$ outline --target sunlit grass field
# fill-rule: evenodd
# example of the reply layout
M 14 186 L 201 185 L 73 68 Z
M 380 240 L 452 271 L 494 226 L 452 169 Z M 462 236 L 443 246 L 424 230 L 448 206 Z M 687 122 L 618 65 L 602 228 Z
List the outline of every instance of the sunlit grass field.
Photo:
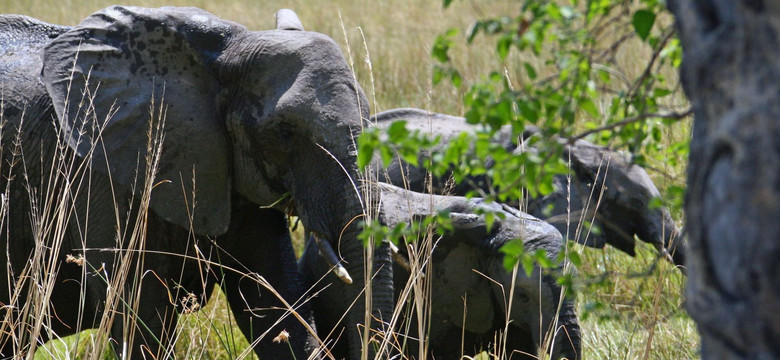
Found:
M 352 0 L 330 1 L 166 0 L 127 0 L 121 4 L 155 7 L 171 5 L 200 7 L 223 18 L 240 23 L 253 30 L 273 29 L 275 11 L 284 7 L 295 10 L 306 29 L 327 34 L 338 42 L 352 63 L 360 84 L 369 97 L 372 112 L 401 107 L 417 107 L 437 112 L 462 115 L 464 111 L 461 96 L 467 86 L 484 78 L 489 70 L 507 67 L 509 74 L 517 73 L 511 69 L 520 67 L 519 54 L 513 54 L 502 64 L 494 54 L 494 41 L 480 37 L 467 46 L 463 35 L 476 17 L 519 12 L 520 1 L 486 1 L 474 0 L 454 1 L 450 8 L 444 9 L 439 0 Z M 668 263 L 657 260 L 653 249 L 641 246 L 636 257 L 632 258 L 614 249 L 596 250 L 570 245 L 582 254 L 583 266 L 578 269 L 577 301 L 582 326 L 584 359 L 698 359 L 698 338 L 695 325 L 685 312 L 683 294 L 686 278 Z M 234 327 L 224 297 L 218 295 L 201 311 L 183 317 L 177 343 L 177 357 L 198 359 L 253 357 L 241 332 Z M 0 0 L 0 13 L 25 14 L 51 23 L 74 25 L 92 12 L 117 3 L 103 0 Z M 460 89 L 446 83 L 433 86 L 431 80 L 432 59 L 429 52 L 435 38 L 449 28 L 461 29 L 455 46 L 450 52 L 465 81 Z M 78 339 L 66 342 L 54 341 L 37 351 L 36 358 L 65 358 L 64 348 L 75 346 L 87 347 L 92 340 L 88 332 Z M 665 174 L 652 173 L 660 189 L 682 184 L 684 166 L 666 167 L 659 165 Z M 667 137 L 671 139 L 689 135 L 683 126 L 668 130 Z M 629 71 L 633 57 L 642 56 L 642 51 L 623 53 Z

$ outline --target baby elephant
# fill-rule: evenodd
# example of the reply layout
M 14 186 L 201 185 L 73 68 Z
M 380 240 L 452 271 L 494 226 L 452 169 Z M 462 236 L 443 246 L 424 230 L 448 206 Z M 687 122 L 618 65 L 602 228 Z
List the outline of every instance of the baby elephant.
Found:
M 419 339 L 426 339 L 430 356 L 439 359 L 458 359 L 461 354 L 472 355 L 491 348 L 503 333 L 507 353 L 513 359 L 523 358 L 536 359 L 541 347 L 554 358 L 580 359 L 580 330 L 572 299 L 563 298 L 562 287 L 555 281 L 561 269 L 544 270 L 536 266 L 528 277 L 521 267 L 514 276 L 503 267 L 504 254 L 498 249 L 514 239 L 521 239 L 526 253 L 544 250 L 553 263 L 563 248 L 562 236 L 552 225 L 505 205 L 456 196 L 429 195 L 405 190 L 392 185 L 380 183 L 380 220 L 390 228 L 402 223 L 410 224 L 432 214 L 443 213 L 448 215 L 452 227 L 440 236 L 433 230 L 431 254 L 416 255 L 427 236 L 425 229 L 416 239 L 406 239 L 411 245 L 402 247 L 398 257 L 423 265 L 423 271 L 410 272 L 409 263 L 404 260 L 397 261 L 394 267 L 394 287 L 397 305 L 408 303 L 392 327 L 395 334 L 393 342 L 407 354 L 416 357 L 422 344 Z M 322 338 L 329 332 L 337 336 L 343 326 L 335 305 L 346 300 L 336 291 L 330 291 L 326 284 L 339 281 L 335 276 L 338 260 L 327 241 L 309 241 L 300 262 L 305 280 L 319 291 L 312 304 L 316 325 Z M 430 306 L 427 316 L 430 325 L 422 336 L 417 333 L 418 315 L 414 309 L 412 296 L 426 296 Z M 430 288 L 430 294 L 407 294 L 415 281 L 423 283 L 416 288 Z M 347 350 L 338 343 L 331 349 L 337 359 Z M 485 213 L 495 213 L 495 221 L 490 225 Z M 384 316 L 383 321 L 390 321 L 390 316 Z M 502 341 L 497 344 L 504 350 Z

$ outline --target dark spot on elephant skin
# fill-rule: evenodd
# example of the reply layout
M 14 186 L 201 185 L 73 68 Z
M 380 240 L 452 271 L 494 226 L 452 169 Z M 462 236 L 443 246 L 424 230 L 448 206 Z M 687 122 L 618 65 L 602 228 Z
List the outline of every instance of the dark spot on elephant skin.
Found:
M 130 59 L 132 55 L 131 52 L 129 45 L 125 43 L 123 43 L 119 48 L 121 52 L 124 56 L 126 59 Z

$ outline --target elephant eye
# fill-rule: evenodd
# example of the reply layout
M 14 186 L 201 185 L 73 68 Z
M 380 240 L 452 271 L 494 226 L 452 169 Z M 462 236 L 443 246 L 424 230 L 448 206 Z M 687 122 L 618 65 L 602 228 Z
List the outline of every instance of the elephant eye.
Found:
M 287 122 L 283 122 L 278 125 L 278 135 L 280 139 L 286 140 L 290 139 L 294 136 L 296 131 L 296 127 L 293 125 Z
M 272 136 L 276 137 L 281 143 L 286 143 L 294 137 L 297 130 L 295 126 L 285 121 L 277 124 Z
M 528 295 L 525 291 L 518 289 L 515 293 L 513 301 L 516 301 L 524 303 L 529 303 L 530 299 Z

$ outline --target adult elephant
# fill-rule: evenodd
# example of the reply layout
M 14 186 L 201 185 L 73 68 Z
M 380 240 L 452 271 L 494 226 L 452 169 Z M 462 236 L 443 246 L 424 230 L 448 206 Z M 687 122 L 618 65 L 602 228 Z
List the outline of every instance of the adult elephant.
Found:
M 356 302 L 346 315 L 351 359 L 360 357 L 362 325 L 365 321 L 363 265 L 374 263 L 373 312 L 378 317 L 392 310 L 390 252 L 385 246 L 376 250 L 373 259 L 366 258 L 355 220 L 364 214 L 357 171 L 352 139 L 367 115 L 366 97 L 356 83 L 336 43 L 322 34 L 304 31 L 295 14 L 288 10 L 277 13 L 277 30 L 255 32 L 196 8 L 148 8 L 113 6 L 95 13 L 73 28 L 54 26 L 23 16 L 0 17 L 0 79 L 3 95 L 3 209 L 8 217 L 0 235 L 5 262 L 0 278 L 11 281 L 0 290 L 6 319 L 2 333 L 2 356 L 18 356 L 33 351 L 36 343 L 94 326 L 109 329 L 114 349 L 126 357 L 167 356 L 177 311 L 191 309 L 208 297 L 215 282 L 222 285 L 238 324 L 262 358 L 306 358 L 306 323 L 284 311 L 290 303 L 302 315 L 300 275 L 292 252 L 283 207 L 288 206 L 299 215 L 306 228 L 338 245 L 355 280 L 341 295 Z M 290 345 L 270 342 L 282 329 L 288 330 Z
M 601 248 L 609 244 L 633 256 L 635 252 L 634 236 L 651 244 L 664 256 L 670 256 L 675 265 L 683 265 L 685 256 L 685 245 L 680 237 L 678 229 L 667 208 L 652 206 L 653 199 L 660 197 L 660 193 L 644 169 L 628 160 L 624 155 L 604 147 L 598 146 L 583 140 L 577 140 L 571 145 L 564 139 L 555 139 L 563 145 L 562 158 L 570 164 L 572 176 L 558 175 L 553 178 L 554 191 L 547 195 L 527 198 L 527 212 L 532 215 L 550 222 L 565 236 L 587 246 Z M 396 121 L 407 120 L 407 128 L 441 136 L 441 143 L 432 152 L 439 151 L 462 132 L 474 133 L 478 127 L 467 123 L 464 118 L 409 108 L 402 108 L 381 112 L 372 117 L 371 126 L 386 128 Z M 382 180 L 399 186 L 406 186 L 413 191 L 424 191 L 426 187 L 427 172 L 424 168 L 412 166 L 397 158 L 387 167 Z M 532 145 L 519 146 L 518 143 L 530 143 L 530 138 L 539 134 L 538 130 L 530 127 L 520 136 L 515 139 L 509 126 L 499 130 L 492 141 L 517 154 L 527 151 L 536 151 Z M 448 190 L 455 195 L 463 195 L 476 186 L 490 193 L 489 182 L 482 176 L 477 176 Z M 433 192 L 442 193 L 447 179 L 433 178 Z M 431 156 L 429 152 L 419 155 L 423 157 Z M 373 166 L 382 166 L 376 160 Z
M 423 239 L 431 239 L 424 228 L 416 239 L 406 239 L 414 244 L 413 263 L 424 264 L 422 274 L 396 262 L 394 269 L 395 296 L 397 302 L 409 302 L 399 315 L 394 327 L 393 344 L 410 356 L 418 356 L 420 346 L 425 346 L 431 358 L 456 359 L 462 355 L 474 354 L 495 345 L 506 351 L 509 358 L 536 359 L 540 348 L 548 352 L 552 359 L 581 359 L 581 334 L 573 300 L 564 297 L 556 275 L 560 275 L 560 268 L 544 271 L 537 266 L 529 277 L 521 268 L 515 275 L 504 268 L 504 254 L 499 249 L 513 239 L 521 239 L 526 252 L 544 251 L 553 264 L 563 247 L 562 236 L 552 225 L 505 205 L 485 202 L 481 199 L 423 194 L 380 183 L 381 194 L 379 219 L 390 228 L 402 223 L 416 222 L 428 215 L 446 213 L 452 225 L 440 238 L 434 229 L 430 253 L 426 253 Z M 327 285 L 339 283 L 335 276 L 319 277 L 338 262 L 335 253 L 311 240 L 299 261 L 307 284 L 314 284 L 314 290 L 319 292 L 313 301 L 314 318 L 319 331 L 327 332 L 335 327 L 338 335 L 339 309 L 344 300 L 338 291 L 332 291 Z M 418 316 L 412 298 L 417 296 L 425 298 L 428 323 L 423 324 L 424 332 L 421 337 L 418 331 Z M 409 296 L 413 282 L 419 282 L 418 288 L 430 288 L 430 294 L 415 293 Z M 495 223 L 488 224 L 485 213 L 495 214 Z M 335 347 L 333 353 L 338 356 L 346 350 Z M 502 333 L 506 342 L 495 343 Z M 403 245 L 400 254 L 410 255 Z

